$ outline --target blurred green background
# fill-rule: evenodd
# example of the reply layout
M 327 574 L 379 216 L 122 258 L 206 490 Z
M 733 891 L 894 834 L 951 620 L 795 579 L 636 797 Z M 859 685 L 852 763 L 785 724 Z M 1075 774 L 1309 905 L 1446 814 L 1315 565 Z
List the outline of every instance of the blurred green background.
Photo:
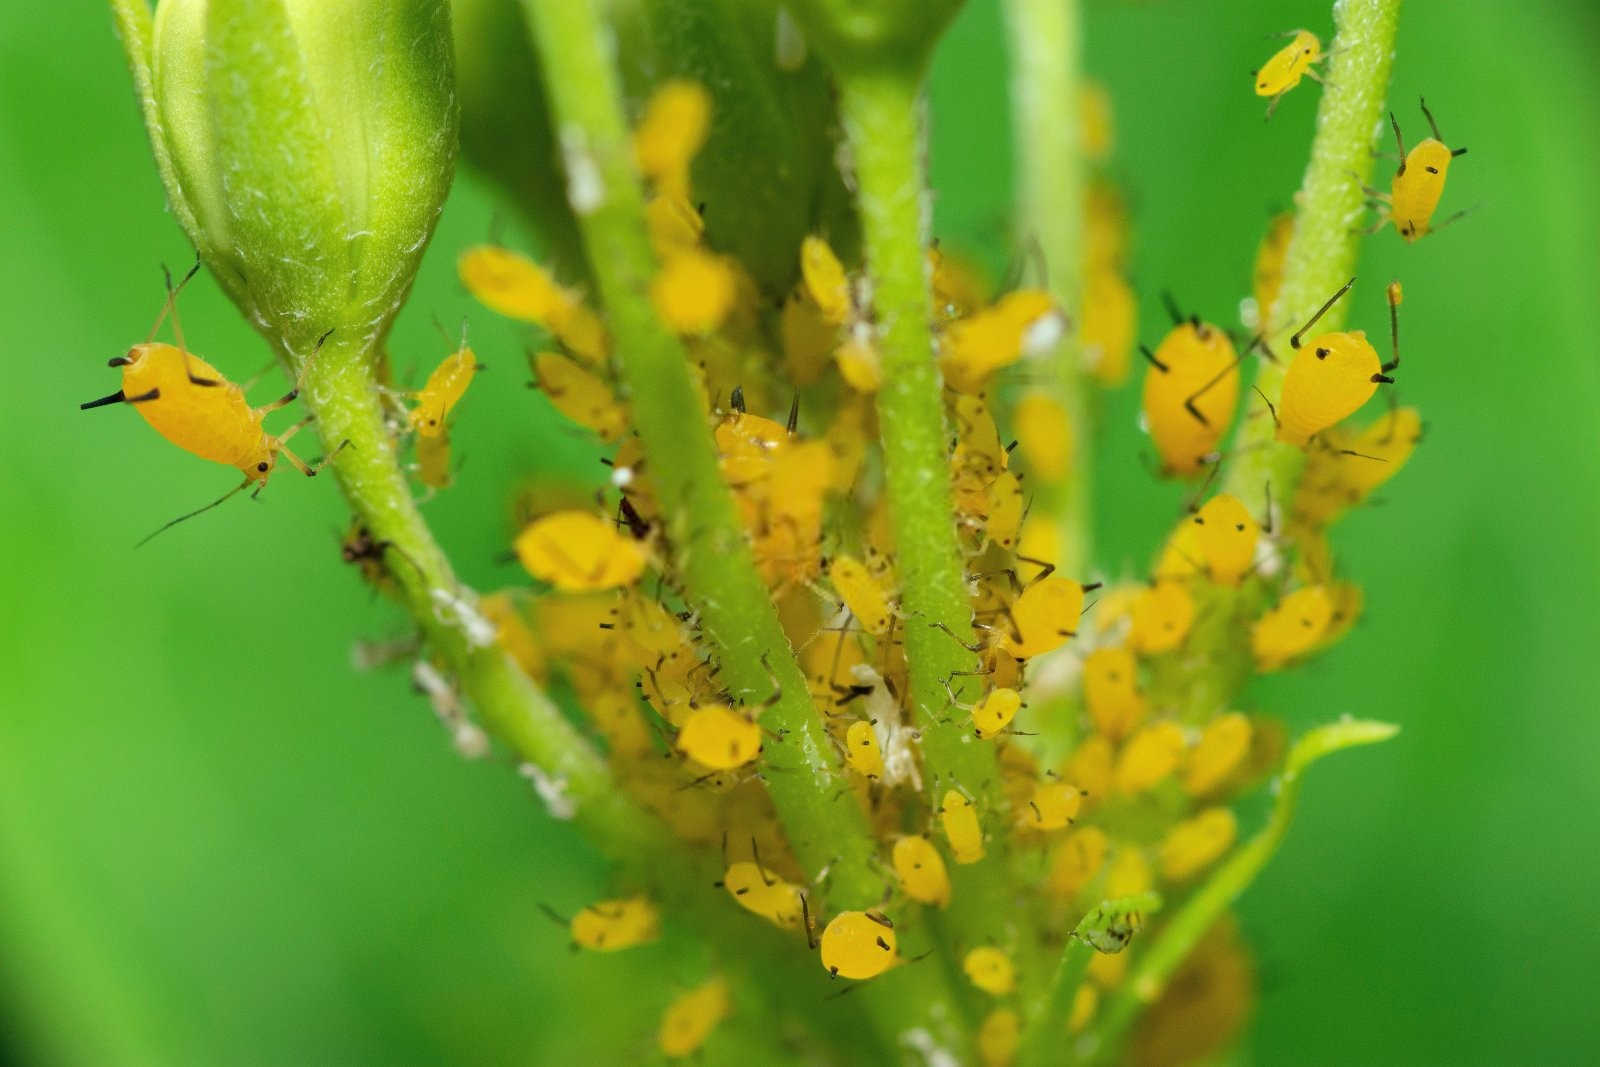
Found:
M 143 336 L 161 301 L 158 263 L 187 264 L 191 252 L 164 207 L 108 14 L 97 4 L 0 9 L 0 305 L 11 352 L 0 448 L 5 520 L 0 526 L 0 1063 L 570 1062 L 644 1054 L 675 974 L 668 948 L 617 958 L 574 956 L 534 903 L 570 908 L 604 891 L 603 867 L 505 766 L 465 764 L 401 676 L 352 672 L 351 641 L 398 632 L 400 622 L 338 562 L 336 487 L 279 478 L 257 505 L 238 501 L 133 552 L 149 529 L 231 486 L 231 476 L 166 446 L 125 410 L 79 414 L 76 403 L 116 387 L 104 361 Z M 1403 723 L 1398 740 L 1317 767 L 1288 846 L 1242 903 L 1243 923 L 1260 956 L 1263 999 L 1238 1058 L 1265 1063 L 1574 1062 L 1600 1054 L 1592 978 L 1600 947 L 1593 897 L 1600 880 L 1597 508 L 1597 358 L 1591 342 L 1596 272 L 1600 17 L 1591 3 L 1413 2 L 1403 16 L 1392 101 L 1409 131 L 1422 128 L 1414 100 L 1425 93 L 1450 142 L 1472 148 L 1453 171 L 1445 210 L 1478 204 L 1471 218 L 1410 248 L 1388 230 L 1366 244 L 1351 322 L 1381 329 L 1378 280 L 1405 280 L 1403 398 L 1424 408 L 1429 436 L 1404 475 L 1335 532 L 1345 568 L 1369 589 L 1366 619 L 1330 656 L 1253 691 L 1250 702 L 1302 726 L 1348 712 Z M 1266 218 L 1297 188 L 1320 90 L 1307 83 L 1265 124 L 1247 73 L 1278 46 L 1266 36 L 1301 24 L 1327 34 L 1326 3 L 1171 2 L 1088 5 L 1089 69 L 1112 89 L 1118 112 L 1115 170 L 1132 200 L 1143 337 L 1160 336 L 1162 286 L 1215 320 L 1232 322 Z M 475 346 L 492 368 L 461 411 L 459 486 L 426 508 L 469 580 L 488 588 L 515 578 L 501 563 L 507 493 L 523 471 L 588 468 L 588 455 L 523 385 L 516 331 L 473 307 L 453 278 L 454 251 L 487 234 L 495 207 L 482 185 L 460 179 L 394 343 L 399 371 L 426 366 L 442 349 L 430 320 L 472 319 Z M 932 161 L 940 238 L 1004 270 L 1009 187 L 1003 40 L 993 0 L 974 0 L 941 50 L 934 84 Z M 1145 562 L 1181 497 L 1143 474 L 1133 385 L 1109 401 L 1099 472 L 1101 563 L 1115 573 Z M 185 296 L 184 319 L 195 347 L 238 379 L 268 355 L 205 279 Z

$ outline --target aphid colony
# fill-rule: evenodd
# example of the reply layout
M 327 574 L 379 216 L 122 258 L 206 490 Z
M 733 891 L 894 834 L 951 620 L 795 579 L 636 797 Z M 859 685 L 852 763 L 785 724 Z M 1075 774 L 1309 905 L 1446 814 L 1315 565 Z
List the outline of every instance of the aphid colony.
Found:
M 648 295 L 662 322 L 685 339 L 721 470 L 851 792 L 879 836 L 884 898 L 875 907 L 829 911 L 827 872 L 803 869 L 789 848 L 764 785 L 764 754 L 791 741 L 761 725 L 762 705 L 735 700 L 675 584 L 675 557 L 651 474 L 613 370 L 607 325 L 581 292 L 526 256 L 491 244 L 466 249 L 457 263 L 462 283 L 485 308 L 534 327 L 530 382 L 560 415 L 594 436 L 610 472 L 601 504 L 532 514 L 510 542 L 532 584 L 482 597 L 475 609 L 526 674 L 572 696 L 627 791 L 688 844 L 719 854 L 723 876 L 705 891 L 784 933 L 837 980 L 864 982 L 911 963 L 924 945 L 902 945 L 894 919 L 915 908 L 950 908 L 960 869 L 1001 851 L 1035 857 L 1034 900 L 1059 938 L 1093 904 L 1161 889 L 1180 894 L 1235 845 L 1232 799 L 1270 774 L 1282 754 L 1283 732 L 1273 721 L 1230 710 L 1195 722 L 1161 682 L 1219 599 L 1251 587 L 1263 602 L 1238 622 L 1257 671 L 1275 671 L 1315 655 L 1351 626 L 1362 608 L 1360 590 L 1335 578 L 1325 529 L 1399 472 L 1421 434 L 1416 411 L 1393 406 L 1361 427 L 1345 425 L 1398 368 L 1399 283 L 1388 286 L 1392 359 L 1383 362 L 1361 330 L 1311 333 L 1353 279 L 1292 335 L 1284 353 L 1171 307 L 1171 331 L 1144 354 L 1143 416 L 1164 476 L 1204 481 L 1143 580 L 1103 588 L 1089 576 L 1057 574 L 1054 519 L 1031 509 L 1034 488 L 1066 476 L 1074 435 L 1051 393 L 1031 386 L 1025 364 L 1075 330 L 1094 378 L 1113 386 L 1127 375 L 1135 332 L 1134 297 L 1124 278 L 1126 217 L 1110 184 L 1096 182 L 1086 204 L 1086 288 L 1075 325 L 1042 288 L 991 294 L 974 271 L 938 247 L 927 249 L 949 436 L 949 472 L 976 633 L 980 691 L 963 702 L 951 682 L 947 717 L 998 757 L 1004 803 L 985 802 L 987 784 L 935 780 L 923 770 L 909 691 L 895 546 L 874 441 L 873 393 L 884 385 L 867 283 L 816 233 L 795 249 L 795 286 L 777 300 L 763 294 L 739 264 L 707 247 L 690 166 L 709 128 L 709 96 L 695 84 L 668 83 L 649 101 L 635 134 L 635 158 L 649 189 L 649 235 L 661 265 Z M 272 436 L 261 418 L 295 397 L 250 410 L 238 389 L 182 344 L 174 346 L 147 341 L 122 358 L 123 390 L 86 406 L 128 402 L 172 442 L 264 484 L 279 456 L 312 474 L 284 445 L 304 421 Z M 1306 474 L 1292 494 L 1255 513 L 1234 494 L 1207 492 L 1239 406 L 1245 357 L 1288 360 L 1276 437 L 1306 452 Z M 480 364 L 463 340 L 414 394 L 393 393 L 395 437 L 413 443 L 418 481 L 431 492 L 451 485 L 450 421 Z M 1018 990 L 1048 978 L 1020 969 L 1024 945 L 974 944 L 963 947 L 961 972 L 991 1005 L 978 1038 L 985 1063 L 1009 1063 L 1020 1033 Z M 670 918 L 644 886 L 557 916 L 575 948 L 611 954 L 651 942 Z M 1427 233 L 1451 154 L 1437 137 L 1413 147 L 1395 180 L 1388 215 L 1407 241 Z M 728 979 L 713 974 L 670 1003 L 657 1042 L 669 1058 L 695 1053 L 738 1000 Z M 1074 666 L 1075 745 L 1062 754 L 1031 743 L 1034 664 L 1063 657 Z M 1083 1030 L 1127 969 L 1126 937 L 1097 949 L 1069 1025 Z M 1316 38 L 1302 31 L 1259 72 L 1256 91 L 1277 101 L 1322 57 Z M 1293 219 L 1277 219 L 1256 260 L 1253 300 L 1262 323 L 1270 322 Z M 376 584 L 395 571 L 397 557 L 357 525 L 343 551 Z M 1090 151 L 1109 146 L 1109 115 L 1101 93 L 1085 98 Z

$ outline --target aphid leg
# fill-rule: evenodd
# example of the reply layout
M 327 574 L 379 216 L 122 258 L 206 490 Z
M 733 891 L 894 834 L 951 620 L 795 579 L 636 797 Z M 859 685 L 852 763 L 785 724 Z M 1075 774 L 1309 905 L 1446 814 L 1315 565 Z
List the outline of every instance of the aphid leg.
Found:
M 299 388 L 297 386 L 276 400 L 253 410 L 252 415 L 257 418 L 263 417 L 292 403 L 296 400 L 299 394 Z
M 1185 399 L 1184 408 L 1197 420 L 1203 425 L 1210 426 L 1209 421 L 1195 405 L 1195 401 L 1228 375 L 1236 370 L 1243 357 L 1238 355 L 1228 365 Z
M 1291 347 L 1298 350 L 1303 336 L 1338 300 L 1348 292 L 1357 279 L 1353 277 L 1325 302 L 1300 329 L 1293 334 L 1290 339 Z
M 1288 90 L 1283 90 L 1273 96 L 1270 100 L 1264 117 L 1264 121 L 1270 120 L 1282 98 L 1285 96 Z
M 1036 576 L 1028 583 L 1030 586 L 1049 577 L 1056 569 L 1056 565 L 1052 562 L 1037 558 L 1017 554 L 1016 559 L 1021 562 L 1029 563 L 1041 568 L 1041 573 Z
M 1275 411 L 1275 407 L 1259 387 L 1251 386 L 1266 405 L 1275 425 L 1281 425 Z
M 964 641 L 947 625 L 941 621 L 929 624 L 933 628 L 941 630 L 959 645 L 970 652 L 977 653 L 983 650 L 982 643 L 968 643 Z
M 168 295 L 165 309 L 170 312 L 174 336 L 177 347 L 182 354 L 185 362 L 185 373 L 190 383 L 202 387 L 216 387 L 224 384 L 220 379 L 199 377 L 194 374 L 189 363 L 190 357 L 183 334 L 177 304 L 178 289 L 174 287 L 169 269 L 163 263 L 162 270 Z M 185 277 L 179 287 L 190 279 L 198 269 L 199 263 L 198 257 L 195 265 Z
M 1385 374 L 1398 368 L 1400 361 L 1398 333 L 1398 307 L 1401 301 L 1401 295 L 1402 291 L 1398 282 L 1391 282 L 1387 289 L 1387 301 L 1389 305 L 1391 324 L 1391 334 L 1392 360 L 1382 365 L 1381 369 Z

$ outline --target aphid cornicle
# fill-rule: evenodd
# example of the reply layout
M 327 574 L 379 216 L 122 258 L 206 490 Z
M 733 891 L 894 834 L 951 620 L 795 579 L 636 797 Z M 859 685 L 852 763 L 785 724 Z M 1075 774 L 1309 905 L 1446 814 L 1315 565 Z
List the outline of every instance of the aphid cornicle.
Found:
M 145 342 L 132 346 L 126 355 L 112 358 L 107 365 L 122 368 L 122 386 L 117 392 L 80 404 L 80 411 L 115 404 L 130 404 L 162 436 L 175 445 L 203 459 L 239 469 L 245 480 L 209 508 L 249 485 L 265 486 L 280 456 L 306 476 L 316 475 L 321 465 L 308 465 L 287 448 L 287 442 L 310 421 L 308 416 L 275 436 L 262 427 L 265 416 L 293 402 L 298 397 L 299 385 L 275 401 L 252 409 L 246 400 L 243 389 L 186 348 L 176 308 L 176 296 L 199 269 L 198 262 L 175 289 L 168 277 L 168 297 Z M 172 319 L 176 346 L 152 340 L 169 313 Z
M 1175 325 L 1152 354 L 1146 347 L 1141 349 L 1150 366 L 1143 388 L 1143 414 L 1152 440 L 1160 456 L 1163 473 L 1189 478 L 1201 471 L 1233 419 L 1239 391 L 1238 357 L 1234 345 L 1223 330 L 1194 318 L 1183 322 L 1173 307 Z
M 1391 190 L 1387 197 L 1377 192 L 1374 197 L 1385 205 L 1386 211 L 1375 229 L 1390 221 L 1405 241 L 1413 242 L 1433 231 L 1432 219 L 1442 195 L 1452 159 L 1467 152 L 1466 148 L 1451 149 L 1444 142 L 1434 119 L 1424 101 L 1418 101 L 1434 135 L 1419 142 L 1407 153 L 1397 119 L 1391 111 L 1389 116 L 1402 160 L 1391 183 Z M 1459 213 L 1439 225 L 1441 227 L 1460 217 Z
M 1386 291 L 1390 311 L 1392 360 L 1382 363 L 1362 330 L 1324 333 L 1302 343 L 1302 337 L 1354 285 L 1354 277 L 1333 295 L 1289 341 L 1296 353 L 1287 370 L 1276 415 L 1278 422 L 1277 439 L 1304 448 L 1311 438 L 1356 412 L 1373 395 L 1378 385 L 1395 381 L 1388 374 L 1399 366 L 1398 335 L 1398 308 L 1403 295 L 1399 282 L 1391 282 Z
M 1323 58 L 1320 40 L 1308 30 L 1301 29 L 1289 32 L 1293 39 L 1276 53 L 1257 71 L 1253 72 L 1255 95 L 1271 98 L 1267 113 L 1269 119 L 1283 95 L 1298 86 L 1303 77 L 1310 77 L 1320 82 L 1321 78 L 1312 67 Z

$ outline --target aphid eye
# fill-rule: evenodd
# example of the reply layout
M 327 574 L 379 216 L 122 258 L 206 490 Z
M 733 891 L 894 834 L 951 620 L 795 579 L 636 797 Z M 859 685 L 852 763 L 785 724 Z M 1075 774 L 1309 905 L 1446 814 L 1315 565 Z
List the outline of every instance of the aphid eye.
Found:
M 1434 174 L 1438 174 L 1439 172 L 1437 168 L 1433 166 L 1427 166 L 1426 169 L 1429 173 Z
M 258 463 L 256 469 L 260 472 L 266 472 L 269 468 L 269 464 L 264 461 Z
M 1241 523 L 1236 524 L 1236 530 L 1240 532 L 1244 532 L 1246 528 L 1245 524 L 1241 522 Z
M 1196 515 L 1193 520 L 1197 525 L 1204 525 L 1203 517 Z
M 1330 352 L 1328 348 L 1320 347 L 1316 349 L 1315 355 L 1319 359 L 1326 359 Z

